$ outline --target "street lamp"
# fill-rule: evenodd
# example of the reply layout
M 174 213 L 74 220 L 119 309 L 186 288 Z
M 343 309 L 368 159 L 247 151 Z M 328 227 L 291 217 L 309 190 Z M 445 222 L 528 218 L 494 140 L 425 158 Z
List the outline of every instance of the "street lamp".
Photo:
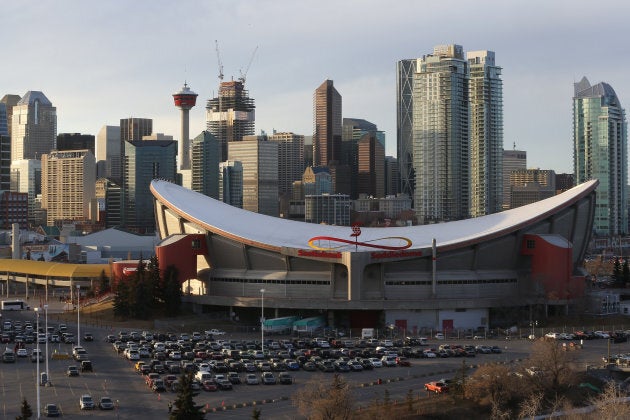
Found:
M 261 350 L 264 357 L 264 296 L 265 290 L 263 287 L 261 290 L 260 288 L 261 298 Z
M 530 322 L 531 330 L 531 334 L 530 338 L 533 339 L 535 339 L 535 327 L 537 327 L 538 322 L 536 321 L 532 321 Z
M 48 385 L 49 374 L 48 359 L 48 315 L 47 317 L 48 305 L 46 304 L 44 305 L 45 315 L 45 329 L 46 327 L 45 335 L 46 339 L 45 348 L 45 355 L 46 359 L 45 366 L 46 376 L 47 380 L 46 385 Z
M 78 284 L 76 285 L 77 293 L 77 346 L 80 346 L 80 285 Z
M 35 380 L 37 400 L 37 419 L 41 418 L 40 417 L 40 405 L 41 407 L 40 398 L 40 391 L 39 387 L 40 375 L 40 360 L 39 355 L 40 357 L 39 334 L 39 312 L 40 308 L 36 307 L 35 306 L 34 310 L 36 314 L 37 347 L 36 345 L 37 352 L 36 365 L 37 363 L 36 370 L 36 380 Z

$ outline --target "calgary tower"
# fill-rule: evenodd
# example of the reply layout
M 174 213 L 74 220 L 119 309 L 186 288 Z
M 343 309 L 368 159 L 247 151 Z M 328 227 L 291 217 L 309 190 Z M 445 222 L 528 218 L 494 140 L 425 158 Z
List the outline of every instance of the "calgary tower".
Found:
M 190 147 L 189 130 L 189 110 L 196 105 L 197 94 L 190 90 L 186 83 L 185 83 L 181 90 L 173 95 L 175 106 L 181 110 L 181 123 L 180 140 L 178 146 L 178 161 L 179 159 L 178 170 L 191 169 Z

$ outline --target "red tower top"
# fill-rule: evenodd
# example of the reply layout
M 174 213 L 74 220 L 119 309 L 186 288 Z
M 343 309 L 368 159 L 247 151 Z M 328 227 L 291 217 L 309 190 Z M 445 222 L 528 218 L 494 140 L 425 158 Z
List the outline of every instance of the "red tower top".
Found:
M 199 95 L 190 90 L 190 89 L 185 82 L 183 87 L 180 91 L 173 94 L 174 102 L 176 107 L 184 109 L 190 109 L 196 105 L 196 98 Z

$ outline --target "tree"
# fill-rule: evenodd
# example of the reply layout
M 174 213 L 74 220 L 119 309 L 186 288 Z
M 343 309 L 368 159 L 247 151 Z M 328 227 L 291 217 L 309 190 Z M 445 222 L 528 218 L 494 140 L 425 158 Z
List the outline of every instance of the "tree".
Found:
M 110 290 L 110 287 L 109 280 L 106 276 L 104 270 L 102 270 L 100 275 L 99 282 L 99 292 L 100 294 L 105 293 Z
M 626 419 L 630 418 L 630 407 L 625 400 L 626 394 L 618 388 L 614 381 L 610 381 L 606 385 L 601 394 L 591 399 L 591 403 L 595 408 L 594 418 L 598 417 L 606 420 Z
M 179 315 L 180 311 L 182 296 L 181 285 L 178 279 L 177 269 L 172 265 L 167 267 L 164 273 L 164 288 L 165 292 L 164 297 L 164 305 L 165 315 L 170 316 L 175 316 Z
M 614 282 L 618 284 L 622 282 L 623 281 L 623 277 L 621 265 L 619 258 L 615 258 L 613 265 L 613 274 Z
M 326 383 L 321 377 L 312 379 L 300 390 L 293 395 L 293 403 L 297 407 L 300 414 L 310 419 L 317 420 L 348 420 L 353 418 L 354 408 L 355 402 L 349 386 L 342 376 L 335 374 L 331 383 Z
M 551 392 L 557 395 L 570 385 L 574 384 L 576 377 L 575 373 L 572 368 L 575 358 L 573 352 L 569 351 L 565 343 L 560 343 L 556 340 L 538 340 L 533 343 L 529 361 L 531 366 L 538 368 L 544 374 L 527 376 L 533 388 L 545 392 Z
M 622 267 L 622 276 L 621 285 L 622 287 L 629 282 L 630 282 L 630 269 L 628 265 L 628 260 L 626 259 L 623 264 Z
M 25 398 L 24 398 L 21 405 L 21 415 L 16 417 L 16 420 L 26 420 L 31 418 L 33 414 L 32 410 L 29 404 Z
M 252 412 L 252 414 L 251 418 L 254 420 L 260 420 L 261 418 L 261 410 L 256 408 L 254 408 Z
M 515 383 L 515 378 L 510 374 L 510 370 L 505 365 L 495 364 L 489 364 L 479 367 L 475 372 L 466 385 L 465 391 L 465 395 L 483 405 L 490 405 L 493 413 L 493 417 L 501 417 L 503 412 L 504 414 L 508 408 L 514 407 L 518 398 L 519 387 Z
M 121 279 L 118 283 L 116 288 L 114 297 L 113 308 L 114 316 L 124 319 L 128 318 L 131 314 L 131 303 L 129 285 L 126 280 Z
M 198 393 L 193 392 L 191 386 L 193 379 L 192 373 L 185 373 L 180 378 L 180 388 L 178 392 L 177 397 L 174 403 L 174 408 L 169 416 L 169 420 L 199 420 L 204 419 L 205 415 L 202 410 L 202 406 L 195 405 L 194 398 Z
M 156 255 L 155 255 L 150 258 L 147 268 L 148 274 L 148 282 L 152 290 L 152 294 L 155 306 L 160 306 L 164 304 L 165 297 L 164 282 L 160 272 L 158 259 Z

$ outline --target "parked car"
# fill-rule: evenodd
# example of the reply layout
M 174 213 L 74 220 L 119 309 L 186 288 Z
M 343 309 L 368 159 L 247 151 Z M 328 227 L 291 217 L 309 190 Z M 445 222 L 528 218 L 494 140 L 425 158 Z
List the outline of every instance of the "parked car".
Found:
M 278 381 L 279 379 L 280 384 L 292 384 L 293 382 L 293 378 L 289 373 L 285 372 L 281 372 L 278 376 Z
M 246 384 L 249 385 L 257 385 L 260 383 L 257 376 L 255 374 L 251 374 L 251 373 L 246 375 Z
M 431 382 L 425 383 L 424 387 L 425 391 L 430 392 L 440 393 L 444 393 L 448 392 L 449 387 L 448 386 L 445 382 L 441 381 L 435 381 Z
M 263 372 L 261 376 L 262 380 L 263 385 L 274 385 L 277 383 L 276 378 L 272 372 Z
M 44 408 L 44 415 L 47 417 L 59 417 L 61 414 L 59 409 L 57 405 L 53 403 L 47 403 Z
M 83 410 L 93 410 L 95 407 L 94 402 L 90 394 L 82 394 L 80 398 L 79 405 L 80 403 L 80 409 Z
M 114 408 L 114 404 L 113 400 L 109 397 L 108 396 L 105 396 L 101 397 L 98 405 L 100 410 L 113 410 Z
M 77 367 L 75 366 L 68 366 L 66 371 L 66 375 L 69 377 L 72 377 L 79 376 L 79 371 Z

